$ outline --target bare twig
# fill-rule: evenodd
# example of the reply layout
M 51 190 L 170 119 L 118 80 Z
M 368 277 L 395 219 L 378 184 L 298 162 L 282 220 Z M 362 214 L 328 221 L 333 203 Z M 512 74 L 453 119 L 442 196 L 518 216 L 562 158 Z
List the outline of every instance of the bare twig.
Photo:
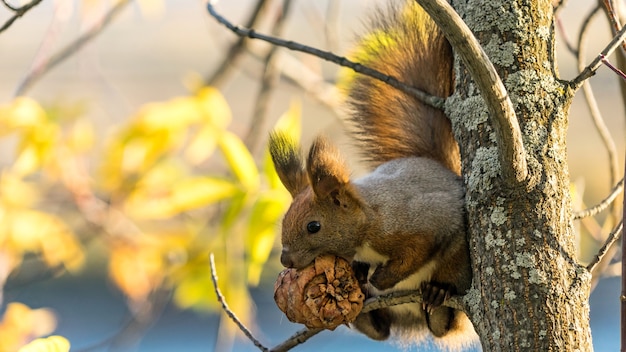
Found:
M 618 238 L 620 237 L 623 225 L 623 218 L 609 235 L 605 243 L 600 249 L 592 261 L 588 264 L 587 269 L 589 272 L 593 272 L 597 265 L 603 258 L 609 249 Z
M 306 328 L 297 332 L 289 338 L 280 344 L 271 349 L 271 352 L 282 352 L 287 351 L 305 342 L 312 337 L 324 330 L 322 329 L 310 329 Z
M 266 133 L 263 127 L 265 123 L 273 90 L 280 78 L 278 47 L 273 46 L 265 58 L 264 72 L 261 81 L 261 87 L 256 100 L 253 117 L 245 139 L 246 144 L 252 153 L 258 150 L 260 137 Z M 281 13 L 278 14 L 276 21 L 272 30 L 272 34 L 276 36 L 281 34 L 285 25 L 287 18 L 289 14 L 292 2 L 291 0 L 284 0 Z
M 490 117 L 493 121 L 493 125 L 496 135 L 500 156 L 500 165 L 504 178 L 513 182 L 521 182 L 525 180 L 528 174 L 526 158 L 526 152 L 523 145 L 521 132 L 514 108 L 506 90 L 492 63 L 468 27 L 446 0 L 417 0 L 443 32 L 455 51 L 461 58 L 480 90 L 481 94 L 487 105 Z
M 608 18 L 614 34 L 618 32 L 621 26 L 617 14 L 614 10 L 613 2 L 610 0 L 602 0 L 604 7 L 605 12 Z M 626 43 L 622 42 L 622 49 L 623 47 L 626 51 Z
M 622 43 L 626 37 L 626 26 L 624 26 L 616 35 L 600 54 L 586 67 L 582 71 L 572 82 L 573 86 L 576 88 L 580 87 L 584 81 L 593 76 L 602 63 L 602 56 L 606 57 L 611 55 Z
M 570 40 L 566 30 L 565 29 L 562 21 L 560 16 L 555 19 L 557 27 L 566 46 L 569 52 L 576 56 L 578 55 L 578 48 L 574 47 Z
M 120 0 L 96 23 L 86 32 L 68 45 L 46 59 L 31 69 L 31 70 L 20 84 L 16 90 L 15 95 L 23 95 L 35 82 L 52 69 L 78 51 L 87 43 L 96 36 L 129 4 L 133 0 Z
M 207 85 L 218 86 L 222 85 L 231 75 L 238 62 L 240 61 L 249 43 L 248 37 L 239 37 L 239 39 L 231 46 L 222 62 L 205 81 Z M 246 23 L 246 27 L 250 28 L 255 27 L 264 16 L 268 9 L 271 1 L 267 0 L 259 0 Z
M 340 0 L 329 0 L 326 11 L 326 17 L 324 23 L 324 30 L 326 42 L 331 51 L 338 51 L 339 46 L 338 36 L 339 28 Z
M 340 100 L 338 90 L 336 86 L 330 82 L 327 82 L 319 73 L 312 70 L 297 58 L 285 51 L 278 51 L 277 54 L 281 64 L 279 68 L 281 72 L 281 79 L 300 88 L 314 99 L 328 107 L 337 115 L 341 114 L 339 107 Z M 261 61 L 264 58 L 253 48 L 249 48 L 249 51 L 254 58 Z
M 234 312 L 231 311 L 219 288 L 218 284 L 218 280 L 213 253 L 210 253 L 210 263 L 211 277 L 215 292 L 218 300 L 222 306 L 223 310 L 228 316 L 239 328 L 254 344 L 258 348 L 263 351 L 269 351 L 269 349 L 263 346 L 252 334 L 247 328 L 239 319 Z
M 590 208 L 580 211 L 574 213 L 573 219 L 575 220 L 584 218 L 594 216 L 609 207 L 618 195 L 623 191 L 624 185 L 624 177 L 615 186 L 607 197 L 598 204 Z
M 433 96 L 413 87 L 407 85 L 401 82 L 397 78 L 381 73 L 381 72 L 339 56 L 332 53 L 307 46 L 292 41 L 288 41 L 255 32 L 253 29 L 247 29 L 234 25 L 216 12 L 213 5 L 217 1 L 213 0 L 207 4 L 208 13 L 219 22 L 238 35 L 253 39 L 257 39 L 292 50 L 307 53 L 342 66 L 350 68 L 356 72 L 361 73 L 384 82 L 398 89 L 419 99 L 426 104 L 438 109 L 443 109 L 445 100 L 444 98 Z
M 603 64 L 604 64 L 610 69 L 624 80 L 626 80 L 626 74 L 618 68 L 610 63 L 610 62 L 604 55 L 600 54 L 601 60 Z
M 612 35 L 615 35 L 619 30 L 620 26 L 620 21 L 625 22 L 620 13 L 622 3 L 616 3 L 615 1 L 603 0 L 605 3 L 603 7 L 605 15 L 609 20 Z M 626 50 L 618 50 L 615 53 L 617 65 L 622 71 L 626 71 Z M 622 103 L 626 103 L 626 80 L 623 79 L 619 81 Z M 621 45 L 623 49 L 625 48 L 626 42 Z
M 13 11 L 14 11 L 14 15 L 7 20 L 0 28 L 0 33 L 4 31 L 10 27 L 16 20 L 22 16 L 31 9 L 44 0 L 32 0 L 31 2 L 20 7 L 15 7 L 9 4 L 6 0 L 2 0 L 3 4 L 8 8 Z
M 589 110 L 590 115 L 598 133 L 605 147 L 609 162 L 609 167 L 610 185 L 616 185 L 618 178 L 618 170 L 617 148 L 609 130 L 603 118 L 594 95 L 590 82 L 586 79 L 582 84 L 583 93 Z M 587 16 L 581 28 L 578 40 L 578 70 L 584 71 L 584 60 L 586 55 L 587 41 L 586 39 L 591 22 L 595 15 L 599 13 L 600 7 L 598 6 Z M 600 60 L 602 60 L 603 54 L 600 54 Z

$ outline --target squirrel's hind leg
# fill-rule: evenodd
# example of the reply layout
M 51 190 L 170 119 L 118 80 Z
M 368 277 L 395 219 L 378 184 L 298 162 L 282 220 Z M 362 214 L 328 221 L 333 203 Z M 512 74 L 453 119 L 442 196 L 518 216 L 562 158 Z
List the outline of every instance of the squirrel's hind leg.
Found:
M 374 340 L 384 340 L 389 337 L 391 329 L 391 316 L 389 310 L 385 308 L 376 310 L 366 313 L 360 314 L 352 324 L 356 329 Z

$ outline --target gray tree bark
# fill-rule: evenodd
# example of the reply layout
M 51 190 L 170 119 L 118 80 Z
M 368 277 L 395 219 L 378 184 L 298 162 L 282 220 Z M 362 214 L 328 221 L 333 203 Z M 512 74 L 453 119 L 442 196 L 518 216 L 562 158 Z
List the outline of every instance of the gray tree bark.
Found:
M 483 100 L 470 75 L 459 59 L 455 62 L 456 82 L 455 94 L 447 100 L 446 110 L 452 121 L 455 135 L 460 144 L 466 192 L 468 227 L 474 277 L 473 286 L 466 298 L 467 309 L 485 351 L 592 351 L 589 317 L 590 272 L 577 261 L 574 243 L 571 205 L 568 191 L 569 181 L 566 150 L 566 135 L 568 123 L 568 110 L 575 92 L 571 84 L 559 78 L 555 60 L 553 10 L 551 0 L 453 0 L 452 5 L 477 37 L 504 83 L 513 104 L 520 127 L 527 160 L 527 176 L 522 183 L 503 176 L 500 156 L 501 150 Z

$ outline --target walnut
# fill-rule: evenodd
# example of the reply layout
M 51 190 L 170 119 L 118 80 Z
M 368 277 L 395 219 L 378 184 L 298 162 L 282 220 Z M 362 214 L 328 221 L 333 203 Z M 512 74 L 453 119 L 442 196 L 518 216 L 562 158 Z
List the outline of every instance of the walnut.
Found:
M 274 288 L 274 298 L 278 306 L 286 315 L 290 321 L 304 324 L 309 328 L 321 328 L 333 330 L 341 324 L 353 322 L 362 309 L 365 296 L 362 291 L 349 263 L 342 258 L 329 255 L 324 255 L 316 258 L 314 262 L 301 270 L 285 269 L 279 275 Z

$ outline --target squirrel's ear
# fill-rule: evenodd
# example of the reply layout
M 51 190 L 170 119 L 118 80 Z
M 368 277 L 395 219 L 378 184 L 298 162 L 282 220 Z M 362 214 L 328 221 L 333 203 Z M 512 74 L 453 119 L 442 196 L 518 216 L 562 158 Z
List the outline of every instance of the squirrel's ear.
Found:
M 308 182 L 300 150 L 296 143 L 284 134 L 277 132 L 271 132 L 269 140 L 269 149 L 275 168 L 280 179 L 283 184 L 293 197 L 294 197 L 308 186 Z
M 317 137 L 311 147 L 307 163 L 307 169 L 311 185 L 316 196 L 322 199 L 329 195 L 335 196 L 342 191 L 349 182 L 349 171 L 345 163 L 338 150 L 323 137 Z

